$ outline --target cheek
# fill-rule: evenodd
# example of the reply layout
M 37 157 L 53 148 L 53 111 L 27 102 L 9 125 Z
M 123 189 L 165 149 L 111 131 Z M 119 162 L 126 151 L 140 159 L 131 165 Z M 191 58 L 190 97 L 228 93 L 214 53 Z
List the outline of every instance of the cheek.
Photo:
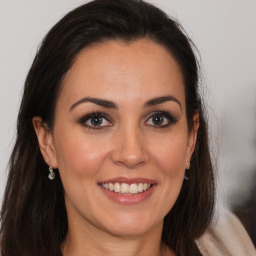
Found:
M 93 205 L 95 200 L 93 200 L 97 194 L 95 183 L 96 184 L 100 173 L 103 168 L 104 163 L 109 151 L 108 147 L 102 147 L 102 141 L 94 140 L 86 138 L 82 133 L 71 136 L 62 137 L 63 139 L 59 138 L 56 144 L 56 154 L 58 163 L 58 167 L 64 189 L 65 190 L 66 206 L 71 216 L 74 208 L 82 215 L 85 215 L 80 211 L 84 211 L 83 206 L 81 209 L 81 202 L 85 205 Z
M 73 176 L 77 176 L 81 178 L 88 175 L 95 175 L 101 168 L 105 158 L 106 158 L 110 149 L 106 146 L 102 147 L 102 140 L 93 140 L 84 136 L 79 135 L 73 136 L 69 136 L 63 137 L 64 139 L 59 138 L 57 141 L 55 148 L 56 148 L 56 156 L 58 164 L 58 167 L 62 175 Z
M 159 195 L 157 201 L 157 205 L 155 205 L 155 211 L 158 211 L 158 215 L 164 217 L 172 208 L 176 201 L 179 195 L 184 179 L 184 174 L 186 159 L 187 145 L 187 141 L 182 133 L 173 133 L 168 136 L 166 134 L 165 138 L 158 138 L 158 142 L 152 141 L 151 148 L 151 159 L 154 159 L 154 165 L 157 167 L 159 180 L 159 186 L 157 187 L 159 190 Z
M 164 173 L 165 175 L 170 176 L 175 176 L 179 175 L 184 172 L 185 164 L 186 166 L 187 144 L 187 140 L 184 139 L 184 136 L 178 135 L 174 135 L 161 140 L 156 143 L 152 144 L 151 150 L 151 154 L 154 155 L 153 160 L 154 158 L 157 163 L 157 164 Z

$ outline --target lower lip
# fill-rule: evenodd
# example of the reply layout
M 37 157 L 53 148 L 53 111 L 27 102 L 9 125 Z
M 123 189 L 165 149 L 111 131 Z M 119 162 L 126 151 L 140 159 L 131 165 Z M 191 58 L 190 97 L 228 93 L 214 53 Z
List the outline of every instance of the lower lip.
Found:
M 112 200 L 121 204 L 136 204 L 141 203 L 150 197 L 155 187 L 155 185 L 152 185 L 150 188 L 145 191 L 135 194 L 128 195 L 120 194 L 117 193 L 106 189 L 101 186 L 100 186 L 103 192 Z

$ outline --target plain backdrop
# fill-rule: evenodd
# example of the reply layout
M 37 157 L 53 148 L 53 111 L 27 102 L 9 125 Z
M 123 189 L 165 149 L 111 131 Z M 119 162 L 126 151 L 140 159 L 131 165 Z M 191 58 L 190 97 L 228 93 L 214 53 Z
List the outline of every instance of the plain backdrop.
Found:
M 203 91 L 207 106 L 210 120 L 209 125 L 212 150 L 218 172 L 218 188 L 220 200 L 228 204 L 239 203 L 246 199 L 251 184 L 253 171 L 256 171 L 256 45 L 256 0 L 217 0 L 213 1 L 207 0 L 156 0 L 150 2 L 154 3 L 170 15 L 178 19 L 194 42 L 199 50 L 200 54 L 200 60 L 204 76 L 204 87 Z M 0 121 L 0 203 L 2 199 L 7 175 L 7 164 L 15 139 L 16 120 L 25 78 L 41 40 L 51 27 L 66 13 L 75 7 L 85 2 L 80 0 L 0 0 Z

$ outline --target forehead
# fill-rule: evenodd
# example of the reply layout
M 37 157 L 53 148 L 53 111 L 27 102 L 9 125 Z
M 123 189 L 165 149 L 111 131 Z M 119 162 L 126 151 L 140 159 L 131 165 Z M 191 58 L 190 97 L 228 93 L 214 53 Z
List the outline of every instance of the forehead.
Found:
M 144 39 L 140 39 L 129 43 L 121 41 L 109 41 L 91 46 L 84 49 L 79 53 L 74 63 L 64 78 L 60 95 L 60 100 L 63 99 L 66 103 L 74 101 L 82 97 L 99 97 L 108 99 L 117 102 L 124 103 L 128 101 L 137 99 L 141 101 L 168 94 L 179 97 L 182 104 L 184 104 L 184 85 L 180 68 L 176 61 L 166 48 L 150 40 Z

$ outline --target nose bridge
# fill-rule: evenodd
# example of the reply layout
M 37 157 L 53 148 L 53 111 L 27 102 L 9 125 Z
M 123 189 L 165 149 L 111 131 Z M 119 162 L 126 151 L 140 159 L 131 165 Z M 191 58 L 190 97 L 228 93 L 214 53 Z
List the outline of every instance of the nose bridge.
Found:
M 119 130 L 116 140 L 116 146 L 115 151 L 113 154 L 113 159 L 117 164 L 121 164 L 127 166 L 125 167 L 131 168 L 135 167 L 144 163 L 147 159 L 146 155 L 145 146 L 143 142 L 143 135 L 141 130 L 134 124 L 127 126 Z

